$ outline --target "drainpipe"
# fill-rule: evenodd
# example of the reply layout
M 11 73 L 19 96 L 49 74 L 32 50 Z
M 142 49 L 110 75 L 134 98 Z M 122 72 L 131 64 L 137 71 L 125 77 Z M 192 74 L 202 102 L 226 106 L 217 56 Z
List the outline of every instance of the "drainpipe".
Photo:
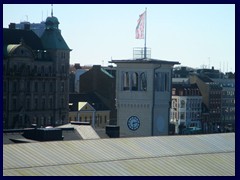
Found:
M 79 116 L 80 111 L 78 109 L 77 116 L 77 120 L 79 123 L 79 118 L 80 114 Z
M 169 75 L 170 77 L 169 76 L 170 81 L 170 85 L 169 89 L 170 93 L 170 98 L 168 112 L 168 136 L 169 134 L 170 119 L 170 113 L 172 101 L 172 81 L 173 67 L 171 70 L 171 74 Z M 178 130 L 179 132 L 179 129 Z
M 92 127 L 95 128 L 95 118 L 96 110 L 93 111 L 93 116 Z

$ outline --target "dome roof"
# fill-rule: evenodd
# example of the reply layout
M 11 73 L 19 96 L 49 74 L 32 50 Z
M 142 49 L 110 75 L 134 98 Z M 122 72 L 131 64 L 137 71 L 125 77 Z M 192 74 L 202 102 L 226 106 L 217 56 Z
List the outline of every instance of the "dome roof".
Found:
M 57 18 L 53 16 L 49 17 L 47 17 L 45 24 L 46 24 L 46 28 L 48 29 L 55 28 L 53 29 L 58 29 L 58 26 L 59 22 Z

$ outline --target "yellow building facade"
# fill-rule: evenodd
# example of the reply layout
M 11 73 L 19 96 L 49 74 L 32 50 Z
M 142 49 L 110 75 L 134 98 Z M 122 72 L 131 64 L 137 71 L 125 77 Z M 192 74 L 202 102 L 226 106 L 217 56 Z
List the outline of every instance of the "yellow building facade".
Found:
M 78 102 L 78 111 L 70 111 L 69 114 L 69 122 L 74 121 L 84 122 L 88 122 L 94 127 L 105 128 L 105 126 L 109 124 L 110 114 L 110 110 L 97 110 L 91 105 L 87 102 Z

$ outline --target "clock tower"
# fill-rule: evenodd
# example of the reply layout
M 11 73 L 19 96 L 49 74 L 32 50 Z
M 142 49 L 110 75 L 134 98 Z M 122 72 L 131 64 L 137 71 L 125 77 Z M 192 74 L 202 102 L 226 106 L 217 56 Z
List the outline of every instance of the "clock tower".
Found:
M 117 123 L 120 127 L 120 137 L 126 137 L 151 136 L 164 135 L 168 135 L 169 118 L 171 103 L 171 83 L 172 67 L 180 62 L 151 59 L 135 59 L 133 60 L 112 60 L 111 63 L 115 63 L 117 65 L 116 80 L 116 97 L 117 119 Z

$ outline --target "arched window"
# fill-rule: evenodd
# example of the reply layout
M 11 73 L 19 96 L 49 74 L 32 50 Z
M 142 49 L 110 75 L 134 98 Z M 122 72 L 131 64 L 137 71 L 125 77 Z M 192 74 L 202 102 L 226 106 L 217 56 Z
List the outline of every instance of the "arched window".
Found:
M 129 73 L 127 72 L 125 72 L 123 76 L 123 90 L 129 90 L 130 88 L 130 84 Z
M 140 90 L 143 91 L 147 91 L 147 81 L 146 72 L 145 74 L 144 72 L 140 74 Z
M 138 73 L 136 72 L 135 71 L 132 75 L 132 91 L 138 91 Z

